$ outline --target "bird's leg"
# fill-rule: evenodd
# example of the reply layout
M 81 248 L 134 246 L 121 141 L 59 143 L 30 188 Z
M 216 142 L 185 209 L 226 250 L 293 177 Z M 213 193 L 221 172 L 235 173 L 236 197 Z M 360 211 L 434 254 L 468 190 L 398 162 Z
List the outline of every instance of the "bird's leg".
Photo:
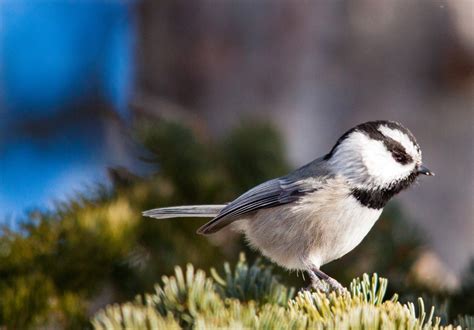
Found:
M 327 291 L 327 287 L 326 286 L 320 278 L 311 270 L 307 271 L 311 281 L 311 283 L 304 289 L 309 291 L 312 289 L 319 290 L 323 292 L 325 292 Z
M 320 289 L 324 286 L 322 282 L 326 282 L 329 287 L 329 290 L 325 289 L 322 289 L 322 291 L 335 291 L 341 293 L 346 293 L 348 292 L 346 288 L 341 285 L 338 281 L 332 278 L 317 268 L 311 268 L 310 272 L 310 276 L 312 281 L 312 286 L 316 289 Z

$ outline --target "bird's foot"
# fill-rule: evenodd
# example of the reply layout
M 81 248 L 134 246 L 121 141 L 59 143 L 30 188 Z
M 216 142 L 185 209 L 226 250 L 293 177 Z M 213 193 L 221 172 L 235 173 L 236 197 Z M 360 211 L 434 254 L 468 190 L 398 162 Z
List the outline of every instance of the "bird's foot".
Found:
M 303 289 L 303 290 L 308 291 L 317 290 L 315 291 L 327 292 L 328 290 L 328 286 L 322 280 L 318 279 L 314 280 L 312 279 L 310 284 L 304 288 Z
M 335 292 L 341 294 L 349 294 L 349 291 L 336 280 L 330 277 L 328 277 L 328 278 L 324 280 L 328 285 L 329 289 L 328 292 L 334 291 Z
M 318 269 L 313 269 L 310 273 L 311 282 L 310 286 L 306 288 L 308 290 L 313 289 L 318 290 L 325 293 L 335 292 L 341 294 L 349 294 L 349 291 L 336 280 L 330 277 L 326 274 Z

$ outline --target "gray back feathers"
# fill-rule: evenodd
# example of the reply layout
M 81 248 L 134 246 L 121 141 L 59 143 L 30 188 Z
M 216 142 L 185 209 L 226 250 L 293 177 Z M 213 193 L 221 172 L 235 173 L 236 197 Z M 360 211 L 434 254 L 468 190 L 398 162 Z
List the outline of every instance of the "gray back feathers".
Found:
M 215 218 L 197 230 L 199 234 L 208 234 L 216 232 L 234 221 L 244 217 L 258 210 L 266 208 L 273 207 L 295 202 L 306 194 L 313 192 L 320 188 L 324 180 L 328 177 L 328 173 L 324 168 L 325 161 L 321 159 L 317 159 L 311 163 L 295 171 L 284 177 L 270 180 L 259 185 L 248 191 L 227 205 Z
M 261 209 L 273 207 L 295 202 L 305 195 L 321 188 L 325 180 L 331 175 L 327 168 L 326 162 L 322 157 L 302 167 L 283 177 L 267 181 L 251 189 L 227 205 L 199 205 L 183 206 L 160 208 L 150 210 L 143 212 L 144 216 L 160 219 L 180 217 L 215 217 L 197 230 L 199 234 L 209 234 L 214 233 L 233 222 Z

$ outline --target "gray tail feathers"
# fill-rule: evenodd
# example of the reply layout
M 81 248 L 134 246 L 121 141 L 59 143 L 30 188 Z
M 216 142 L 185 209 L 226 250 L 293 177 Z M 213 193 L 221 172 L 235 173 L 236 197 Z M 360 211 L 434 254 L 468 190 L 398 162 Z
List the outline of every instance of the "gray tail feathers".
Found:
M 211 218 L 216 217 L 219 213 L 226 205 L 200 205 L 182 206 L 170 207 L 158 208 L 145 211 L 142 214 L 145 216 L 158 219 L 174 218 L 179 217 L 207 217 Z

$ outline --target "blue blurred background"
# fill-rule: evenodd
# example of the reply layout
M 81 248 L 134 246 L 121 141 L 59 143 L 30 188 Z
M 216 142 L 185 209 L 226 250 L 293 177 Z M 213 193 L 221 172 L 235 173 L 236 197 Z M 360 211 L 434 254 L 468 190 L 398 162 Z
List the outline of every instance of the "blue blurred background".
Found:
M 132 9 L 134 1 L 41 1 L 13 0 L 0 2 L 0 219 L 13 218 L 26 209 L 33 206 L 50 206 L 53 199 L 62 199 L 85 184 L 104 180 L 104 166 L 109 165 L 126 165 L 127 157 L 108 134 L 103 116 L 118 116 L 126 120 L 130 116 L 128 106 L 134 79 L 134 47 L 136 35 L 136 24 Z

